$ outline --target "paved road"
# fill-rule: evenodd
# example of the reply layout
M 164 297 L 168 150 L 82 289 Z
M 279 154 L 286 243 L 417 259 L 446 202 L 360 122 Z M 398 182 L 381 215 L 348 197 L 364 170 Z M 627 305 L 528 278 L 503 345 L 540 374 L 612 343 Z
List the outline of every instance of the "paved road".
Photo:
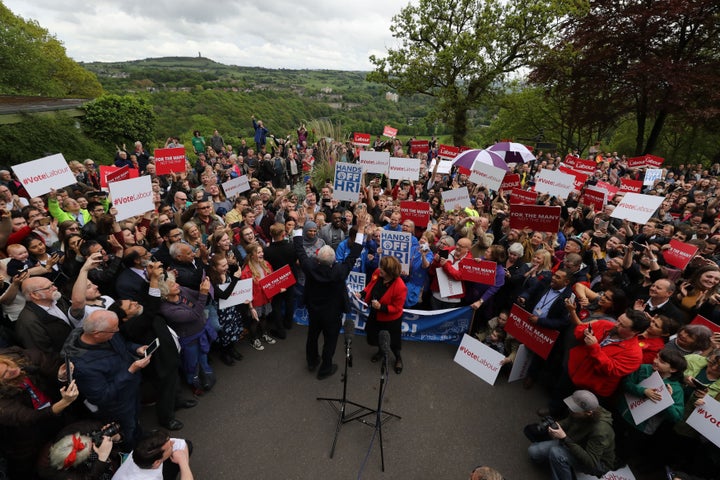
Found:
M 305 327 L 297 326 L 290 331 L 287 339 L 258 352 L 247 346 L 244 360 L 230 368 L 214 360 L 219 380 L 214 390 L 201 398 L 199 407 L 179 412 L 178 416 L 186 425 L 176 436 L 192 439 L 196 447 L 190 463 L 197 479 L 231 480 L 242 479 L 356 479 L 361 469 L 363 479 L 466 479 L 473 466 L 484 464 L 495 466 L 510 480 L 529 480 L 550 478 L 544 471 L 533 466 L 526 457 L 527 441 L 521 431 L 524 425 L 536 419 L 533 412 L 544 403 L 545 396 L 539 389 L 524 391 L 519 383 L 509 384 L 501 377 L 493 388 L 453 362 L 455 347 L 444 344 L 404 342 L 405 371 L 400 375 L 390 372 L 383 408 L 402 417 L 388 421 L 383 427 L 386 472 L 381 471 L 378 439 L 364 463 L 374 429 L 356 421 L 342 426 L 333 460 L 329 457 L 337 416 L 329 405 L 316 397 L 342 397 L 341 371 L 343 367 L 342 336 L 335 356 L 341 370 L 333 377 L 320 382 L 307 371 L 304 362 Z M 349 372 L 348 399 L 372 407 L 376 406 L 380 374 L 379 365 L 368 361 L 374 350 L 359 335 L 354 342 L 354 367 Z M 143 411 L 144 424 L 152 423 L 152 409 Z

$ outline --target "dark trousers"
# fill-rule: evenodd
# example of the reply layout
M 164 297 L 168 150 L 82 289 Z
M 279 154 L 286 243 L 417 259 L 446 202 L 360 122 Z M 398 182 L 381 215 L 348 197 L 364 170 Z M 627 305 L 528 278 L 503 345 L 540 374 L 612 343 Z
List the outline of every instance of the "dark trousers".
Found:
M 369 345 L 378 346 L 378 336 L 380 331 L 385 330 L 390 334 L 390 348 L 396 359 L 401 358 L 401 342 L 402 320 L 403 319 L 399 318 L 397 320 L 380 322 L 376 320 L 370 321 L 369 319 L 366 326 L 367 341 Z
M 321 362 L 318 374 L 330 373 L 332 366 L 332 360 L 335 352 L 341 326 L 342 314 L 334 314 L 330 315 L 322 310 L 308 307 L 309 321 L 309 326 L 306 344 L 306 358 L 309 366 L 317 365 L 319 357 L 318 352 L 318 342 L 320 334 L 323 333 L 323 344 L 322 353 L 320 357 Z
M 291 329 L 293 325 L 294 310 L 295 304 L 295 289 L 292 287 L 283 292 L 274 296 L 272 300 L 272 308 L 276 321 L 277 325 L 274 325 L 270 328 L 275 328 L 279 330 L 287 329 Z

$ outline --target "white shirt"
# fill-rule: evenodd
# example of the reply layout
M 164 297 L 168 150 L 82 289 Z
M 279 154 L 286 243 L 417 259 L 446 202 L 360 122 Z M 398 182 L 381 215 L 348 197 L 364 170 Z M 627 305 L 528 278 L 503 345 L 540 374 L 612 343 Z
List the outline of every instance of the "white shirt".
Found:
M 112 478 L 114 480 L 163 480 L 162 469 L 162 463 L 157 469 L 142 469 L 135 464 L 131 453 L 123 463 Z M 173 442 L 173 451 L 186 448 L 186 444 L 185 440 L 181 439 L 172 438 Z

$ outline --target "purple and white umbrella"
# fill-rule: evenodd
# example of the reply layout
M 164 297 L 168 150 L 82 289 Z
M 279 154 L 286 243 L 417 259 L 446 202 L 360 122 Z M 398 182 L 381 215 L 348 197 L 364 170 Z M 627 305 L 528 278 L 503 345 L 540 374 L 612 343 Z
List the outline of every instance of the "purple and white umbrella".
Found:
M 470 150 L 467 150 L 461 153 L 454 159 L 453 164 L 471 170 L 475 162 L 477 161 L 503 169 L 508 172 L 509 168 L 500 154 L 488 150 L 474 149 Z
M 510 142 L 500 142 L 486 149 L 500 155 L 507 164 L 512 163 L 523 163 L 535 160 L 535 157 L 529 149 L 520 143 Z

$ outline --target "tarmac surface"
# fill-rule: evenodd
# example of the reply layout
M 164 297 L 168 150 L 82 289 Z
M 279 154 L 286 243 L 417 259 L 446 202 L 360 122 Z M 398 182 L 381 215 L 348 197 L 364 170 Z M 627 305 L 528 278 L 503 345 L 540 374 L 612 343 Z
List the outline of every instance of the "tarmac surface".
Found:
M 244 359 L 229 368 L 211 355 L 219 381 L 212 391 L 199 398 L 199 405 L 191 410 L 180 410 L 176 416 L 186 425 L 184 429 L 171 433 L 173 437 L 188 438 L 195 445 L 190 464 L 196 479 L 232 480 L 241 479 L 467 479 L 471 470 L 477 465 L 489 465 L 499 470 L 507 480 L 549 479 L 549 471 L 531 464 L 526 451 L 529 442 L 522 433 L 523 426 L 538 419 L 533 412 L 545 404 L 546 396 L 542 389 L 523 390 L 521 382 L 507 383 L 507 377 L 502 373 L 493 387 L 452 361 L 458 347 L 446 344 L 403 342 L 404 371 L 399 375 L 389 372 L 382 408 L 401 417 L 387 419 L 382 426 L 385 468 L 382 473 L 379 439 L 375 436 L 370 454 L 369 447 L 375 432 L 375 414 L 365 417 L 370 426 L 353 420 L 341 426 L 334 457 L 329 456 L 339 416 L 328 402 L 318 401 L 317 397 L 343 398 L 344 343 L 341 334 L 335 358 L 340 370 L 333 376 L 320 382 L 306 367 L 304 349 L 307 328 L 296 325 L 285 338 L 259 352 L 244 344 Z M 353 365 L 348 374 L 347 399 L 375 410 L 377 406 L 381 364 L 369 362 L 376 348 L 368 346 L 363 336 L 355 336 L 352 343 Z M 155 425 L 152 407 L 144 407 L 141 423 L 148 427 Z

